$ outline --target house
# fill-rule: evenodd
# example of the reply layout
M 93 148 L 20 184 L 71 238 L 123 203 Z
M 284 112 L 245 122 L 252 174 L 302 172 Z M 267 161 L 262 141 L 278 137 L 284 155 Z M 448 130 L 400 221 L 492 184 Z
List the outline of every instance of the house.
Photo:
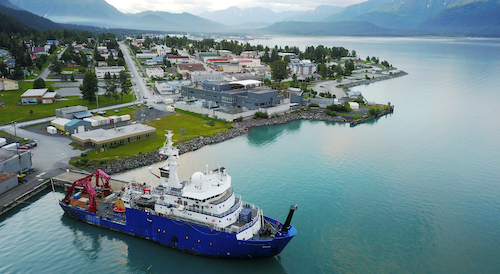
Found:
M 164 77 L 164 72 L 162 68 L 160 67 L 147 67 L 146 70 L 146 75 L 151 78 L 155 77 L 156 78 L 160 78 Z
M 91 123 L 92 122 L 82 120 L 80 119 L 74 119 L 64 125 L 64 131 L 67 132 L 71 134 L 79 133 L 83 132 L 88 131 L 92 128 Z
M 111 76 L 115 75 L 118 77 L 120 72 L 125 70 L 125 67 L 121 66 L 103 66 L 101 67 L 95 67 L 95 73 L 98 79 L 102 79 L 106 76 L 104 75 L 109 72 Z
M 50 39 L 48 40 L 47 40 L 46 44 L 49 45 L 53 45 L 57 46 L 59 45 L 59 41 L 55 39 Z
M 29 89 L 21 95 L 21 101 L 23 105 L 34 104 L 40 103 L 43 104 L 47 104 L 54 103 L 56 98 L 57 92 L 49 92 L 47 88 L 43 88 L 45 89 Z
M 0 78 L 0 91 L 16 90 L 19 88 L 18 83 L 17 81 L 5 78 Z
M 7 50 L 1 49 L 0 50 L 0 58 L 3 57 L 5 57 L 9 55 L 9 52 Z
M 45 47 L 32 47 L 31 50 L 30 54 L 33 59 L 37 57 L 41 54 L 47 54 L 46 49 Z
M 123 127 L 105 130 L 106 129 L 100 129 L 78 133 L 73 134 L 72 137 L 73 141 L 81 146 L 96 148 L 108 148 L 115 145 L 121 145 L 155 137 L 156 132 L 156 128 L 141 124 L 134 124 Z
M 4 59 L 4 63 L 7 67 L 7 68 L 11 69 L 15 67 L 16 61 L 14 57 L 10 57 L 5 60 Z

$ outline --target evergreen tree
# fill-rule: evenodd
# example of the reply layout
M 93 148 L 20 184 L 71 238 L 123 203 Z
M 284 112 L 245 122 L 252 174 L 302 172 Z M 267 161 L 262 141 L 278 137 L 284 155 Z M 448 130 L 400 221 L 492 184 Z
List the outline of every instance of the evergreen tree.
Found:
M 108 66 L 112 66 L 115 62 L 114 59 L 113 54 L 110 53 L 106 60 L 106 62 Z
M 281 81 L 287 77 L 289 73 L 288 64 L 286 61 L 281 60 L 277 60 L 270 64 L 271 69 L 272 77 L 280 83 L 281 83 Z
M 85 74 L 82 85 L 80 85 L 79 89 L 81 90 L 82 96 L 84 100 L 88 100 L 90 104 L 92 102 L 93 102 L 98 91 L 98 81 L 96 76 L 95 73 L 91 72 L 92 71 L 87 71 Z
M 119 83 L 121 90 L 120 94 L 121 96 L 121 100 L 123 103 L 123 97 L 125 94 L 129 94 L 129 89 L 131 86 L 130 82 L 129 82 L 127 73 L 123 70 L 119 72 Z
M 115 79 L 111 78 L 105 80 L 105 96 L 109 103 L 109 101 L 111 97 L 115 97 L 117 93 L 117 89 L 116 76 Z
M 53 60 L 50 66 L 49 65 L 49 69 L 53 72 L 57 74 L 60 74 L 62 71 L 62 64 L 59 60 L 57 56 L 54 56 Z

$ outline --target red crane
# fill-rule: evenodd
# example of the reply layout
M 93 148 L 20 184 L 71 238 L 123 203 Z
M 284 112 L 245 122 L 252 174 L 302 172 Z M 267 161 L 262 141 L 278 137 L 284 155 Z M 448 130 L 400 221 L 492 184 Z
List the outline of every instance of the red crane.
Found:
M 95 173 L 94 173 L 96 177 L 96 186 L 99 186 L 99 181 L 100 179 L 102 183 L 102 187 L 104 197 L 106 197 L 110 194 L 111 188 L 109 181 L 111 177 L 103 171 L 101 169 L 97 169 Z
M 88 175 L 75 181 L 68 189 L 65 198 L 61 201 L 65 204 L 70 204 L 70 198 L 73 193 L 74 188 L 78 186 L 82 186 L 82 184 L 84 188 L 81 193 L 88 193 L 89 198 L 89 202 L 88 211 L 91 212 L 96 213 L 97 209 L 96 202 L 95 197 L 96 199 L 97 194 L 91 182 L 93 176 L 96 175 L 96 186 L 100 187 L 99 186 L 99 182 L 101 178 L 102 183 L 102 187 L 105 198 L 109 193 L 111 189 L 109 183 L 110 176 L 101 170 L 97 168 L 96 172 Z

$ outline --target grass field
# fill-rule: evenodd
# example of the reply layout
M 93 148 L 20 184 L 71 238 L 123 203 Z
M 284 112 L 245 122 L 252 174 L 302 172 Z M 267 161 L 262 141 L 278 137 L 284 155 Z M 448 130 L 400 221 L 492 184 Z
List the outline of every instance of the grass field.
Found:
M 80 105 L 86 106 L 90 109 L 96 109 L 96 102 L 89 104 L 88 101 L 75 97 L 67 97 L 65 101 L 58 101 L 52 104 L 42 104 L 22 105 L 18 105 L 18 103 L 21 99 L 21 94 L 33 87 L 33 82 L 19 82 L 19 90 L 5 91 L 0 92 L 0 102 L 5 102 L 4 108 L 0 108 L 0 125 L 16 122 L 22 122 L 46 117 L 55 116 L 55 109 L 71 106 Z M 108 101 L 103 95 L 99 95 L 99 107 L 103 107 L 122 103 L 119 98 L 117 103 L 113 98 Z M 124 102 L 130 102 L 136 99 L 132 95 L 124 95 Z M 46 81 L 46 85 L 49 87 L 55 81 Z M 30 113 L 31 109 L 34 113 Z
M 143 140 L 115 148 L 111 148 L 107 149 L 103 152 L 96 150 L 89 152 L 87 158 L 90 160 L 97 160 L 102 161 L 134 155 L 155 150 L 162 146 L 165 140 L 166 130 L 173 130 L 174 134 L 174 140 L 175 144 L 189 140 L 197 137 L 213 135 L 224 131 L 230 129 L 232 124 L 228 122 L 208 118 L 186 112 L 180 112 L 155 120 L 148 121 L 146 124 L 156 128 L 156 136 L 147 140 Z M 180 132 L 181 128 L 185 128 L 186 132 L 182 134 Z M 212 125 L 209 124 L 213 121 Z M 73 163 L 79 159 L 76 159 Z

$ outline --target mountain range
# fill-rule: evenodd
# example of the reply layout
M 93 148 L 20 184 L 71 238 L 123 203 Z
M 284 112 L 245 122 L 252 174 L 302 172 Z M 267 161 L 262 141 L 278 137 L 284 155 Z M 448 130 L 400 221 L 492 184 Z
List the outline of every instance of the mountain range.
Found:
M 49 28 L 57 28 L 53 22 L 40 20 L 49 19 L 58 23 L 68 23 L 108 28 L 139 29 L 155 31 L 174 31 L 214 33 L 242 32 L 246 34 L 289 34 L 312 35 L 395 35 L 400 36 L 425 35 L 500 36 L 500 0 L 371 0 L 343 8 L 324 4 L 306 12 L 289 11 L 277 13 L 269 9 L 258 7 L 243 9 L 233 7 L 223 10 L 202 13 L 197 16 L 189 13 L 173 13 L 162 11 L 146 11 L 134 14 L 124 14 L 104 0 L 0 0 L 0 4 L 6 7 L 0 11 L 26 23 L 43 25 L 38 29 Z M 29 11 L 37 15 L 30 15 Z

